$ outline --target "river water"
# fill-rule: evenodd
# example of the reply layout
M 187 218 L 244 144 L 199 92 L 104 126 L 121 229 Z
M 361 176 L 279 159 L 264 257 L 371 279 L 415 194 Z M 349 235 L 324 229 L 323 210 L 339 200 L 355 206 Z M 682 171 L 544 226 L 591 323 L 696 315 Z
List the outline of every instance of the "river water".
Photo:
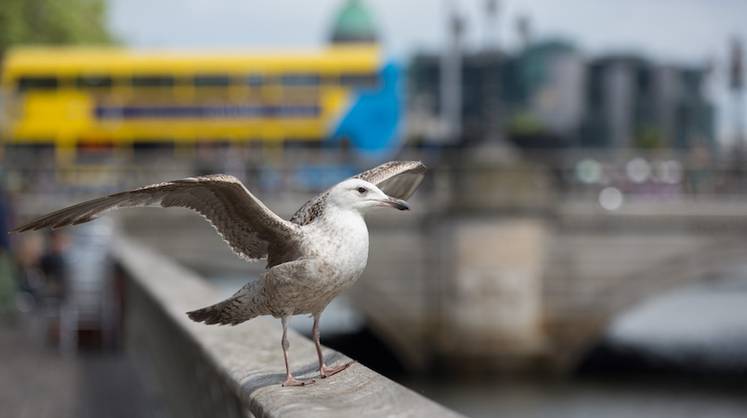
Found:
M 616 380 L 609 377 L 604 379 L 533 380 L 521 379 L 482 382 L 441 382 L 405 381 L 406 385 L 448 407 L 471 417 L 578 418 L 638 418 L 643 417 L 672 418 L 696 417 L 721 418 L 747 417 L 747 399 L 744 391 L 732 386 L 714 386 L 704 387 L 696 382 L 663 380 L 640 378 L 629 380 Z
M 747 417 L 747 279 L 721 279 L 686 288 L 647 301 L 620 316 L 611 326 L 606 340 L 580 372 L 567 379 L 505 379 L 480 382 L 440 381 L 436 379 L 412 379 L 403 383 L 451 408 L 473 417 L 604 417 L 611 418 L 644 417 L 674 418 L 691 417 Z

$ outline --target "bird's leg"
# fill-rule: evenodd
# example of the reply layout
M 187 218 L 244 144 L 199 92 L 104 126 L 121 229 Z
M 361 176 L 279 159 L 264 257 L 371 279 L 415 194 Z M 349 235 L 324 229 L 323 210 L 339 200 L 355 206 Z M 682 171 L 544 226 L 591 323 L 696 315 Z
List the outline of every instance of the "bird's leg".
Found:
M 336 367 L 328 367 L 325 365 L 320 342 L 319 320 L 321 315 L 319 312 L 318 314 L 314 314 L 314 319 L 312 333 L 315 344 L 318 357 L 320 377 L 322 378 L 326 378 L 342 371 L 353 365 L 353 361 L 348 362 Z
M 314 380 L 299 380 L 293 377 L 290 370 L 288 357 L 288 353 L 289 343 L 287 337 L 287 327 L 288 317 L 282 317 L 281 320 L 283 331 L 281 344 L 282 346 L 286 370 L 286 380 L 282 384 L 283 387 L 290 386 L 302 386 L 314 383 Z

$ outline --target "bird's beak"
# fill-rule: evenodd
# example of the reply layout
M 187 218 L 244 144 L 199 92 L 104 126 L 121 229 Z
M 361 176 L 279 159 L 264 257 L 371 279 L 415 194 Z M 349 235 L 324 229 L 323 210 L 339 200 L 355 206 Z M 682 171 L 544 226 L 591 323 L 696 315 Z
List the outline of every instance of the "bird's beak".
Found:
M 400 210 L 409 210 L 410 208 L 406 201 L 390 197 L 388 197 L 384 200 L 382 200 L 382 204 Z

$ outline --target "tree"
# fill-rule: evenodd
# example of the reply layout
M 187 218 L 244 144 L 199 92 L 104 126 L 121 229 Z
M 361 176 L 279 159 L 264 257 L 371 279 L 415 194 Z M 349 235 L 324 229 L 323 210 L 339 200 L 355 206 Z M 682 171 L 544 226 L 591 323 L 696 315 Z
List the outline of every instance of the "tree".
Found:
M 0 58 L 11 46 L 23 44 L 50 44 L 54 45 L 77 44 L 104 44 L 111 43 L 113 39 L 106 26 L 105 17 L 105 0 L 3 0 L 0 9 Z

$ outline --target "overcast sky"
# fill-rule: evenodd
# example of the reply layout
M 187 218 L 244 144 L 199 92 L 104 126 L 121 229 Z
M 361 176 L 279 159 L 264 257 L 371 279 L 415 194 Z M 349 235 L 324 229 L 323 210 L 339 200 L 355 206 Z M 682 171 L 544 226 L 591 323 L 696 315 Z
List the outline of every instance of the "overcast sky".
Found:
M 499 37 L 503 46 L 510 49 L 518 43 L 514 24 L 518 15 L 530 16 L 535 37 L 560 36 L 573 41 L 589 55 L 603 51 L 637 51 L 657 60 L 692 63 L 713 62 L 716 70 L 711 93 L 722 110 L 719 130 L 724 137 L 730 133 L 727 115 L 729 106 L 722 79 L 727 53 L 727 41 L 735 35 L 747 40 L 747 0 L 500 0 Z M 333 14 L 345 0 L 109 0 L 109 20 L 114 31 L 125 44 L 136 47 L 197 48 L 312 48 L 325 44 Z M 416 49 L 437 50 L 445 38 L 444 22 L 448 3 L 454 4 L 467 18 L 467 43 L 474 47 L 484 41 L 487 31 L 482 11 L 485 0 L 366 0 L 381 29 L 386 50 L 393 56 L 403 58 Z

